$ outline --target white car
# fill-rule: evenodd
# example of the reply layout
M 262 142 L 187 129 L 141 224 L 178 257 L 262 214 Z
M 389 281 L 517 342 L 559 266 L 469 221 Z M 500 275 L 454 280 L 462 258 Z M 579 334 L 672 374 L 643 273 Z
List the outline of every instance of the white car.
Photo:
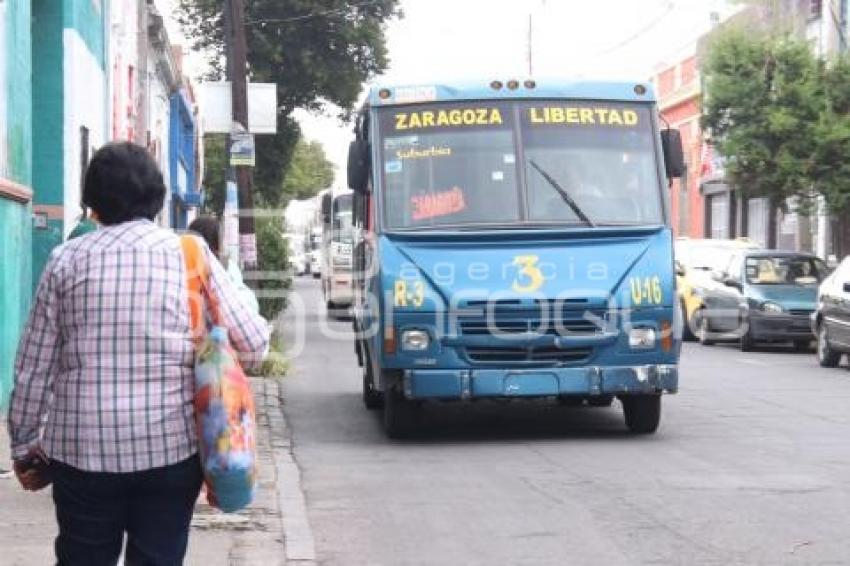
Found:
M 294 273 L 298 276 L 304 275 L 308 272 L 309 264 L 307 256 L 303 251 L 299 252 L 290 252 L 289 261 L 290 267 Z
M 310 272 L 315 279 L 319 279 L 321 275 L 322 257 L 321 250 L 314 250 L 309 253 L 309 264 Z

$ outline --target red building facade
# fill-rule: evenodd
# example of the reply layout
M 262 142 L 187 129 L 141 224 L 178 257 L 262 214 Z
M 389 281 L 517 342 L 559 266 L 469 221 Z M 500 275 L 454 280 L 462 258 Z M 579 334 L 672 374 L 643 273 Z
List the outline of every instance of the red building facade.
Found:
M 701 238 L 706 236 L 704 201 L 700 188 L 702 169 L 703 138 L 699 123 L 701 112 L 701 87 L 697 64 L 697 57 L 693 53 L 674 64 L 662 69 L 653 77 L 661 116 L 672 128 L 677 128 L 681 132 L 687 169 L 685 176 L 681 179 L 674 180 L 670 189 L 672 224 L 675 235 Z

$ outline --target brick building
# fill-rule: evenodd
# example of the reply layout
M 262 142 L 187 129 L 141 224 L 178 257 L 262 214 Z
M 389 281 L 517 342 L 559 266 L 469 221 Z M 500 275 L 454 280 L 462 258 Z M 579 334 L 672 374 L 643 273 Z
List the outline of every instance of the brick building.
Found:
M 672 221 L 674 232 L 677 236 L 704 237 L 704 203 L 699 191 L 699 184 L 701 164 L 702 138 L 699 122 L 701 111 L 701 91 L 696 56 L 691 54 L 676 63 L 660 70 L 653 79 L 657 93 L 660 114 L 670 127 L 679 129 L 681 133 L 687 169 L 683 178 L 674 180 L 670 189 Z
M 707 137 L 699 125 L 703 93 L 698 64 L 708 48 L 712 32 L 698 39 L 695 53 L 688 54 L 675 63 L 661 68 L 653 78 L 659 100 L 659 110 L 665 121 L 681 131 L 688 168 L 684 179 L 673 183 L 670 196 L 674 232 L 678 236 L 722 238 L 747 237 L 765 246 L 811 251 L 825 257 L 831 253 L 834 246 L 831 230 L 834 220 L 823 210 L 812 218 L 795 213 L 795 203 L 789 201 L 785 211 L 771 207 L 767 198 L 741 198 L 738 191 L 726 181 L 723 168 L 723 158 L 705 141 Z M 763 5 L 752 6 L 740 12 L 722 25 L 741 25 L 750 28 L 780 27 L 808 41 L 817 56 L 827 58 L 848 48 L 848 0 L 781 0 Z

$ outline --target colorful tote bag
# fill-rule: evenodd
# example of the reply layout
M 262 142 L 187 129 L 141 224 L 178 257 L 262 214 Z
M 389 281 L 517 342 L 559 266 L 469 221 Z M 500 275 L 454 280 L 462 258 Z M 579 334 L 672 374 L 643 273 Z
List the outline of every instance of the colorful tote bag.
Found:
M 194 236 L 182 236 L 181 241 L 187 270 L 190 296 L 189 304 L 192 329 L 196 344 L 194 404 L 202 467 L 207 486 L 209 504 L 226 512 L 235 512 L 247 506 L 253 499 L 256 487 L 256 422 L 254 401 L 249 382 L 239 363 L 235 352 L 230 346 L 227 329 L 223 327 L 217 300 L 210 291 L 209 272 L 203 251 Z M 207 333 L 204 317 L 205 309 L 212 321 L 212 327 Z

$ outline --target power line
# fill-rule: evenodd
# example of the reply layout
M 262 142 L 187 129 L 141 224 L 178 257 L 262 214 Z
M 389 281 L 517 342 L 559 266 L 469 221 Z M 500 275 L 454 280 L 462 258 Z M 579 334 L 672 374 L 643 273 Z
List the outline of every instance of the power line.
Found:
M 706 25 L 702 23 L 695 25 L 686 35 L 690 38 L 675 48 L 667 51 L 662 56 L 658 58 L 658 63 L 665 63 L 669 59 L 679 54 L 687 47 L 693 44 L 697 44 L 699 41 L 710 29 L 706 29 Z
M 275 24 L 290 23 L 318 17 L 344 14 L 353 9 L 371 6 L 379 3 L 381 0 L 372 0 L 350 5 L 342 8 L 300 15 L 286 18 L 274 19 L 247 20 L 244 25 L 268 24 Z
M 666 10 L 630 36 L 618 43 L 594 55 L 594 58 L 604 57 L 630 44 L 644 35 L 653 29 L 671 13 L 675 8 L 675 3 L 671 1 L 666 4 Z

